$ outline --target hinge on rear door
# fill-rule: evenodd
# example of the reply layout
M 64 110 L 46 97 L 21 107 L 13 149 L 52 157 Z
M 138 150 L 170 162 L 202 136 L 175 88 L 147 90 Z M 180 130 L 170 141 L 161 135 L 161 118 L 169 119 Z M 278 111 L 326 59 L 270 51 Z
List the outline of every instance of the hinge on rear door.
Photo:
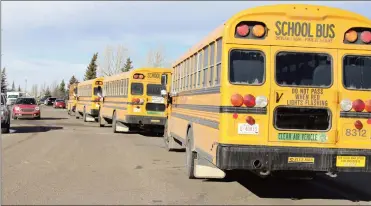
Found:
M 336 128 L 335 133 L 335 144 L 337 144 L 339 140 L 339 132 Z

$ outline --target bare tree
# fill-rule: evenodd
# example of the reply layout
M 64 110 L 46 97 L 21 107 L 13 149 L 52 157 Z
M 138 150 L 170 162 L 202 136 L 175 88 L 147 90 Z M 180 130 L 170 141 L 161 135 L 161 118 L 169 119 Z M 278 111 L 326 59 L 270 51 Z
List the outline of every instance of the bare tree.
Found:
M 41 85 L 40 92 L 40 96 L 41 96 L 45 95 L 47 88 L 47 86 L 45 82 Z
M 31 88 L 31 95 L 35 97 L 39 96 L 38 95 L 38 85 L 37 84 L 33 84 Z
M 52 81 L 54 82 L 50 85 L 49 89 L 50 88 L 51 93 L 53 97 L 59 97 L 60 93 L 59 95 L 59 86 L 58 88 L 59 84 L 56 82 L 58 81 Z
M 108 45 L 105 50 L 103 54 L 99 57 L 98 66 L 99 76 L 110 76 L 116 74 L 121 73 L 121 71 L 124 66 L 128 51 L 123 45 L 117 45 L 116 47 Z
M 155 49 L 150 49 L 147 55 L 147 66 L 150 67 L 156 67 L 154 68 L 164 67 L 166 65 L 165 60 L 164 50 L 163 47 L 159 47 Z

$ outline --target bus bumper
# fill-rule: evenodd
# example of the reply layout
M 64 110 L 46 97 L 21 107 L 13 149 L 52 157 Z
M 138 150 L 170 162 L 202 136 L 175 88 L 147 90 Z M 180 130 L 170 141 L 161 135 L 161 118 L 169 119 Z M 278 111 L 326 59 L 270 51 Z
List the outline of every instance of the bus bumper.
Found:
M 90 111 L 90 115 L 93 117 L 98 117 L 99 115 L 99 110 L 97 109 L 91 109 Z
M 242 169 L 250 170 L 261 169 L 273 171 L 282 170 L 299 170 L 325 172 L 371 172 L 371 150 L 359 149 L 338 149 L 316 148 L 283 147 L 254 146 L 236 145 L 227 145 L 219 144 L 217 148 L 216 161 L 216 166 L 221 169 L 225 170 Z M 353 167 L 337 166 L 337 156 L 361 156 L 365 157 L 364 164 L 357 167 Z M 255 166 L 259 166 L 258 162 L 261 163 L 259 169 Z
M 159 125 L 164 126 L 166 122 L 167 117 L 160 117 L 146 116 L 128 115 L 127 115 L 124 122 L 130 124 L 148 125 Z

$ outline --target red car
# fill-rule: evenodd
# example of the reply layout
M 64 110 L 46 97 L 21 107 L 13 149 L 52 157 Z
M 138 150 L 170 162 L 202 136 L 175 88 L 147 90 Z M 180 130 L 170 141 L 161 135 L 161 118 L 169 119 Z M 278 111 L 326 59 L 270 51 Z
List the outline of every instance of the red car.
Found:
M 14 119 L 23 118 L 31 118 L 40 119 L 41 115 L 40 108 L 37 104 L 35 98 L 29 97 L 20 97 L 22 98 L 18 98 L 13 106 L 12 114 L 12 118 Z
M 61 99 L 59 99 L 55 100 L 55 102 L 53 103 L 53 107 L 56 108 L 61 108 L 65 109 L 66 107 L 65 101 Z

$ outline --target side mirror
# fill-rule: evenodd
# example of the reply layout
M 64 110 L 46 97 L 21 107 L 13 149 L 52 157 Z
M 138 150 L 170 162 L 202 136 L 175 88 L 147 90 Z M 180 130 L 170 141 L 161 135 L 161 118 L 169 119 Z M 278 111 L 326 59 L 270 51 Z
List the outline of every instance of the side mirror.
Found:
M 161 90 L 161 94 L 162 96 L 166 96 L 167 95 L 167 91 L 165 90 Z

